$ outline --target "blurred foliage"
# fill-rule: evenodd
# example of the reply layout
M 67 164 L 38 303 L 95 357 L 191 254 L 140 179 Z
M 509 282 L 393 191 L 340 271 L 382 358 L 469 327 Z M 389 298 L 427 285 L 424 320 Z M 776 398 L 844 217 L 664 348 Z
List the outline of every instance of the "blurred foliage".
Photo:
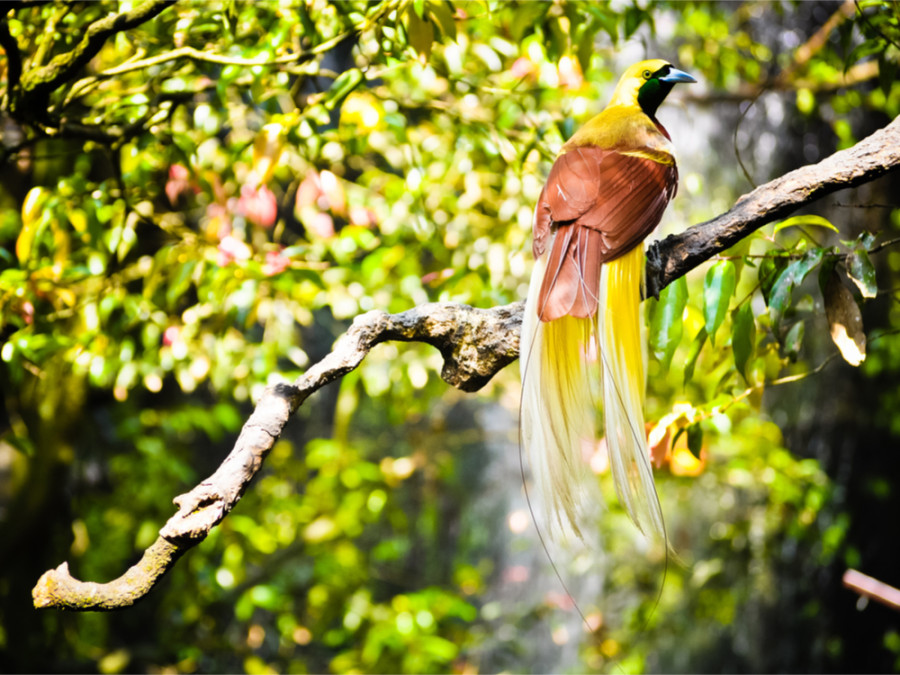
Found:
M 477 399 L 449 390 L 439 379 L 440 357 L 425 346 L 383 344 L 356 371 L 306 403 L 235 512 L 139 607 L 116 615 L 35 613 L 28 591 L 41 572 L 68 558 L 78 577 L 102 581 L 122 573 L 171 513 L 170 499 L 204 477 L 223 457 L 263 386 L 301 374 L 361 312 L 446 300 L 489 306 L 524 298 L 530 267 L 531 210 L 556 150 L 607 98 L 618 71 L 631 60 L 662 54 L 704 81 L 660 112 L 679 150 L 682 189 L 663 225 L 665 232 L 715 216 L 750 186 L 849 146 L 900 113 L 898 8 L 891 2 L 807 3 L 451 2 L 444 0 L 230 2 L 220 6 L 179 2 L 138 27 L 106 37 L 96 54 L 53 89 L 40 109 L 22 110 L 28 76 L 89 40 L 88 25 L 133 3 L 41 4 L 3 8 L 0 64 L 0 383 L 0 666 L 7 671 L 471 672 L 505 670 L 897 670 L 898 621 L 871 612 L 867 639 L 849 630 L 855 599 L 836 591 L 840 569 L 866 564 L 897 585 L 896 549 L 877 545 L 885 531 L 860 524 L 859 504 L 897 507 L 896 474 L 837 460 L 840 437 L 896 445 L 900 315 L 894 301 L 900 257 L 890 246 L 900 215 L 883 181 L 761 231 L 650 302 L 651 354 L 649 405 L 663 500 L 677 562 L 648 551 L 615 502 L 597 518 L 602 552 L 565 552 L 556 557 L 593 632 L 586 635 L 527 524 L 518 469 L 502 472 L 514 443 L 518 380 L 504 372 Z M 835 445 L 788 443 L 829 387 L 860 408 L 812 424 Z M 863 369 L 821 367 L 839 357 Z

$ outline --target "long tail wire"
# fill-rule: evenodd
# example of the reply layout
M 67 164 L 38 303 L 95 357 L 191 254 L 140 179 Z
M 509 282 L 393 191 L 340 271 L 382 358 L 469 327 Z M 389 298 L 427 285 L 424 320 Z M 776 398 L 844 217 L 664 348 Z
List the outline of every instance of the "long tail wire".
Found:
M 542 548 L 558 581 L 590 634 L 595 631 L 565 581 L 563 576 L 552 556 L 536 515 L 527 484 L 523 448 L 523 397 L 520 397 L 519 408 L 518 441 L 519 466 L 526 503 Z M 667 577 L 669 562 L 669 543 L 664 514 L 660 508 L 660 515 L 663 525 L 663 541 L 665 554 L 663 576 L 653 607 L 643 622 L 639 632 L 644 633 L 661 600 Z M 531 360 L 538 333 L 540 329 L 546 300 L 538 312 L 538 323 L 533 335 L 531 335 L 522 375 L 523 388 L 532 364 Z M 600 343 L 599 334 L 594 335 L 596 347 L 604 368 L 609 369 L 609 365 Z M 624 407 L 624 398 L 617 383 L 613 380 L 613 387 L 620 405 Z M 633 425 L 629 423 L 629 428 L 636 442 L 640 446 L 643 440 Z M 592 293 L 593 300 L 599 298 Z M 598 327 L 595 320 L 594 331 Z M 581 289 L 586 288 L 582 282 Z M 522 354 L 520 343 L 520 359 Z M 598 308 L 598 313 L 603 308 Z

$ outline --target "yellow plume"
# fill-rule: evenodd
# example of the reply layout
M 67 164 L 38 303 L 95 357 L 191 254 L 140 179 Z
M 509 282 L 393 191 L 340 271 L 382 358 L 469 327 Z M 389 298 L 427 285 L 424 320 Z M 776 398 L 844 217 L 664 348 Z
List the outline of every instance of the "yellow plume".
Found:
M 592 318 L 565 317 L 549 322 L 539 321 L 538 295 L 545 271 L 546 255 L 535 262 L 523 319 L 520 366 L 523 385 L 521 407 L 522 438 L 549 533 L 554 534 L 554 526 L 582 537 L 580 519 L 585 496 L 591 492 L 592 477 L 580 448 L 595 438 L 594 422 L 598 398 L 602 396 L 610 465 L 620 501 L 642 532 L 664 538 L 664 526 L 649 459 L 643 412 L 645 360 L 640 295 L 643 276 L 643 251 L 640 245 L 625 255 L 601 267 L 599 312 Z M 588 355 L 598 348 L 601 363 L 598 394 L 598 369 L 590 365 Z
M 663 518 L 655 487 L 646 435 L 643 408 L 645 387 L 646 355 L 641 305 L 644 253 L 639 245 L 623 256 L 604 264 L 601 270 L 599 324 L 603 398 L 607 444 L 611 468 L 617 493 L 628 514 L 643 533 L 665 538 Z
M 553 521 L 566 532 L 570 529 L 580 537 L 578 512 L 586 485 L 587 467 L 580 454 L 582 440 L 593 437 L 593 405 L 596 395 L 591 386 L 597 381 L 585 364 L 584 355 L 589 351 L 592 334 L 596 331 L 595 318 L 584 319 L 567 316 L 548 323 L 539 320 L 538 296 L 545 269 L 545 256 L 536 261 L 527 298 L 520 341 L 520 367 L 523 385 L 520 417 L 523 444 L 526 449 L 547 525 L 551 533 Z

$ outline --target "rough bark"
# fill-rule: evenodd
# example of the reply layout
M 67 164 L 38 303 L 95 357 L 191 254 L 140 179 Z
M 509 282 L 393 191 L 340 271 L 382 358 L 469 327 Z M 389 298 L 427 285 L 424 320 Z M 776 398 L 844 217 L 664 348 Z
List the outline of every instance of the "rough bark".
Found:
M 336 343 L 332 351 L 292 384 L 283 383 L 267 388 L 243 428 L 232 450 L 215 472 L 189 492 L 173 499 L 178 510 L 161 529 L 157 539 L 140 560 L 120 577 L 106 584 L 80 581 L 72 577 L 66 563 L 44 573 L 32 591 L 34 607 L 76 610 L 108 610 L 130 606 L 146 594 L 186 551 L 201 541 L 233 508 L 259 470 L 290 417 L 310 394 L 357 368 L 373 347 L 388 340 L 425 342 L 437 348 L 444 358 L 443 379 L 464 391 L 477 391 L 497 372 L 517 358 L 522 305 L 518 303 L 484 310 L 454 303 L 432 303 L 397 314 L 373 311 L 357 317 L 350 328 Z
M 161 530 L 157 541 L 146 551 L 141 561 L 119 578 L 106 584 L 76 581 L 70 574 L 66 562 L 43 575 L 33 590 L 35 607 L 80 610 L 106 610 L 129 606 L 148 593 L 184 552 L 198 543 L 230 512 L 250 483 L 290 417 L 310 394 L 357 368 L 373 347 L 388 340 L 425 342 L 437 348 L 444 358 L 443 379 L 463 391 L 476 391 L 517 357 L 523 302 L 485 310 L 452 303 L 432 303 L 397 314 L 375 311 L 359 316 L 329 354 L 291 384 L 281 384 L 267 389 L 243 428 L 234 447 L 216 472 L 189 492 L 174 499 L 178 510 Z M 648 289 L 654 294 L 704 261 L 725 250 L 766 223 L 773 222 L 831 192 L 870 181 L 900 167 L 900 118 L 851 148 L 832 155 L 818 164 L 802 167 L 768 183 L 741 197 L 727 213 L 656 243 L 648 250 Z

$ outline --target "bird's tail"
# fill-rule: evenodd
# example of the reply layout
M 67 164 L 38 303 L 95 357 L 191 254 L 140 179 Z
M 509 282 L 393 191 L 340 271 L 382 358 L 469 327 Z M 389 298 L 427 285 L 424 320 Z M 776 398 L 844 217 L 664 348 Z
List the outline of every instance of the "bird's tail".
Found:
M 665 540 L 665 528 L 650 461 L 643 411 L 646 384 L 645 373 L 646 349 L 642 328 L 641 295 L 644 273 L 644 248 L 638 245 L 628 253 L 603 265 L 601 275 L 598 326 L 602 372 L 602 393 L 607 444 L 611 468 L 618 497 L 632 520 L 644 534 Z
M 547 521 L 581 537 L 578 521 L 587 488 L 588 465 L 582 457 L 582 443 L 595 437 L 596 401 L 601 395 L 605 412 L 607 445 L 617 492 L 629 515 L 643 533 L 664 536 L 662 514 L 656 494 L 644 430 L 643 393 L 645 386 L 640 304 L 643 264 L 642 246 L 603 266 L 600 281 L 600 302 L 596 316 L 584 319 L 567 316 L 547 322 L 541 321 L 538 298 L 545 270 L 545 257 L 536 261 L 527 297 L 520 343 L 520 368 L 523 381 L 520 418 L 522 441 L 530 461 L 534 480 Z M 601 372 L 598 385 L 597 368 L 590 357 L 599 345 Z
M 581 537 L 578 525 L 579 506 L 583 505 L 586 466 L 581 456 L 582 439 L 594 437 L 592 403 L 597 398 L 596 379 L 590 377 L 585 361 L 596 326 L 594 319 L 582 319 L 565 316 L 550 322 L 541 322 L 538 298 L 545 270 L 546 255 L 535 262 L 524 313 L 520 345 L 520 367 L 522 379 L 522 393 L 520 417 L 522 441 L 532 469 L 533 479 L 549 532 L 553 533 L 557 525 L 564 533 L 573 532 Z

